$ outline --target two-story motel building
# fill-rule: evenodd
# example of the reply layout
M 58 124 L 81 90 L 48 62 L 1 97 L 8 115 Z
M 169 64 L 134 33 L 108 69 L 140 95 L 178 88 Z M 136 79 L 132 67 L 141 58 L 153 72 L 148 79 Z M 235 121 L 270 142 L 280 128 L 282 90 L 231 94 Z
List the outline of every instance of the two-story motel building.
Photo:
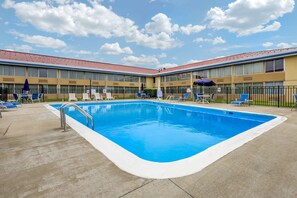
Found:
M 198 62 L 166 69 L 160 70 L 90 61 L 57 57 L 12 51 L 0 50 L 0 87 L 5 88 L 17 92 L 22 89 L 25 79 L 29 80 L 31 92 L 39 92 L 42 86 L 47 98 L 65 98 L 66 93 L 74 93 L 81 94 L 88 90 L 91 83 L 92 88 L 101 93 L 104 88 L 117 97 L 133 97 L 139 90 L 143 82 L 146 88 L 157 88 L 159 80 L 163 91 L 167 94 L 172 93 L 178 95 L 184 93 L 187 88 L 193 88 L 193 81 L 199 76 L 210 78 L 220 87 L 228 87 L 232 88 L 250 86 L 289 86 L 297 85 L 297 48 L 287 48 L 285 49 L 279 49 L 237 54 Z

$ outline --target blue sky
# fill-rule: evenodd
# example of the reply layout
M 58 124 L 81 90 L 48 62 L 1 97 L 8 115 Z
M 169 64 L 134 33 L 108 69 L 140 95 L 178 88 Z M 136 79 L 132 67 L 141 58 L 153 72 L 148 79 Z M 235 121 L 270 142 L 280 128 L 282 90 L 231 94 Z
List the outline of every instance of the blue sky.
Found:
M 209 1 L 193 0 L 92 0 L 88 1 L 68 0 L 58 0 L 34 1 L 20 0 L 16 1 L 5 0 L 1 2 L 0 13 L 0 49 L 20 51 L 57 56 L 144 67 L 158 69 L 156 68 L 171 67 L 189 63 L 238 53 L 290 47 L 297 47 L 297 37 L 295 0 L 213 0 Z

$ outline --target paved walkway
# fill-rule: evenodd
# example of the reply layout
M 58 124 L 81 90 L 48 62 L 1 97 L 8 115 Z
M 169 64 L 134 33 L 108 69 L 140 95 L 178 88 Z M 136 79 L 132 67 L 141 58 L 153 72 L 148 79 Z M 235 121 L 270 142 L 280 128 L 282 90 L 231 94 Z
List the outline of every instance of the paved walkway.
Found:
M 120 170 L 102 154 L 98 151 L 71 129 L 67 132 L 62 132 L 58 118 L 50 112 L 41 104 L 27 104 L 15 111 L 3 112 L 3 117 L 0 121 L 0 197 L 139 197 L 276 197 L 297 197 L 297 110 L 292 112 L 288 109 L 272 107 L 235 107 L 224 104 L 208 104 L 203 106 L 210 106 L 276 114 L 285 116 L 289 119 L 284 123 L 237 149 L 199 172 L 192 175 L 174 179 L 154 180 L 136 177 Z

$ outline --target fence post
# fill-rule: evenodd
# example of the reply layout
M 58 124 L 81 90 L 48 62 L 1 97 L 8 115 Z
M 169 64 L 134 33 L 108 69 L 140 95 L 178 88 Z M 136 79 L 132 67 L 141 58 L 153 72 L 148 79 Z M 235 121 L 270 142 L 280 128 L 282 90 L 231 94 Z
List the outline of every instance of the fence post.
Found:
M 278 96 L 278 109 L 280 105 L 280 94 L 279 96 L 280 92 L 280 86 L 278 84 L 278 92 L 277 90 Z
M 226 104 L 227 103 L 228 105 L 228 87 L 226 87 L 227 100 Z

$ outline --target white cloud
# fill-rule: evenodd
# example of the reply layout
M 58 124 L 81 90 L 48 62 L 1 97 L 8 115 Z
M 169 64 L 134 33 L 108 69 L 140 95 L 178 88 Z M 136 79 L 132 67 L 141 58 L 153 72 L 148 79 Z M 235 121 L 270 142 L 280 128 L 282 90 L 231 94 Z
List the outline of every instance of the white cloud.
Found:
M 105 44 L 101 46 L 100 50 L 102 53 L 115 55 L 122 54 L 133 54 L 133 52 L 130 47 L 126 47 L 122 48 L 120 47 L 119 43 L 115 42 L 117 43 L 105 43 Z
M 19 45 L 14 45 L 12 46 L 11 46 L 7 49 L 5 50 L 16 51 L 26 52 L 30 52 L 34 49 L 30 46 L 28 45 L 23 45 L 17 46 Z
M 275 45 L 279 48 L 287 48 L 296 47 L 297 45 L 297 43 L 288 43 L 282 42 Z
M 150 22 L 145 25 L 145 28 L 146 32 L 153 34 L 156 34 L 164 32 L 164 33 L 171 34 L 174 32 L 178 31 L 179 27 L 177 24 L 173 24 L 171 23 L 171 19 L 164 14 L 163 13 L 159 13 L 157 14 L 151 18 L 152 22 Z
M 157 65 L 157 69 L 170 68 L 178 66 L 177 64 L 171 63 L 164 63 L 166 64 L 161 64 Z
M 67 46 L 65 42 L 61 40 L 50 37 L 48 37 L 37 35 L 30 36 L 30 35 L 23 34 L 13 31 L 11 32 L 9 32 L 17 37 L 20 37 L 22 41 L 26 42 L 27 43 L 33 44 L 38 47 L 45 48 L 60 48 L 65 47 Z
M 74 1 L 60 0 L 54 1 L 57 3 L 52 3 L 52 1 L 15 2 L 11 0 L 5 0 L 2 6 L 7 9 L 14 9 L 17 17 L 21 19 L 23 23 L 30 23 L 35 27 L 43 31 L 57 33 L 61 35 L 65 35 L 86 36 L 93 35 L 105 38 L 118 37 L 124 37 L 127 42 L 133 42 L 140 45 L 155 49 L 170 49 L 181 45 L 181 43 L 172 37 L 172 33 L 178 31 L 178 25 L 171 23 L 169 18 L 164 14 L 160 13 L 152 17 L 152 21 L 146 24 L 144 29 L 140 29 L 132 20 L 120 16 L 113 12 L 111 8 L 107 8 L 100 4 L 100 0 L 89 1 L 90 5 Z
M 239 36 L 244 36 L 260 32 L 275 31 L 281 27 L 281 23 L 275 20 L 281 17 L 287 13 L 293 12 L 295 2 L 292 0 L 278 0 L 280 1 L 272 0 L 237 0 L 229 4 L 227 9 L 225 10 L 218 7 L 214 7 L 209 10 L 206 17 L 210 20 L 209 27 L 220 30 L 221 29 L 226 29 L 231 32 L 235 33 Z
M 146 66 L 146 67 L 159 65 L 159 61 L 155 56 L 151 56 L 141 55 L 140 57 L 132 56 L 128 56 L 123 58 L 122 61 L 125 64 L 129 65 L 133 65 Z
M 59 52 L 72 54 L 83 55 L 95 55 L 96 53 L 90 51 L 84 50 L 80 50 L 66 49 L 63 49 L 56 51 Z
M 261 45 L 264 47 L 269 47 L 273 46 L 273 43 L 271 42 L 266 42 Z
M 195 63 L 202 61 L 203 60 L 198 60 L 192 59 L 188 61 L 184 64 L 188 64 Z
M 216 37 L 212 39 L 202 38 L 204 37 L 199 37 L 197 38 L 193 41 L 198 43 L 205 42 L 209 42 L 213 44 L 214 45 L 226 43 L 227 42 L 223 39 L 221 38 L 223 37 Z
M 188 35 L 193 34 L 191 33 L 196 33 L 200 32 L 206 28 L 205 26 L 199 25 L 194 25 L 194 26 L 191 24 L 186 25 L 188 26 L 184 26 L 180 27 L 180 30 L 183 34 Z
M 217 37 L 213 39 L 212 42 L 213 45 L 226 43 L 227 42 L 223 39 L 221 38 L 223 37 Z
M 166 53 L 161 53 L 159 56 L 159 58 L 166 58 L 167 57 Z

